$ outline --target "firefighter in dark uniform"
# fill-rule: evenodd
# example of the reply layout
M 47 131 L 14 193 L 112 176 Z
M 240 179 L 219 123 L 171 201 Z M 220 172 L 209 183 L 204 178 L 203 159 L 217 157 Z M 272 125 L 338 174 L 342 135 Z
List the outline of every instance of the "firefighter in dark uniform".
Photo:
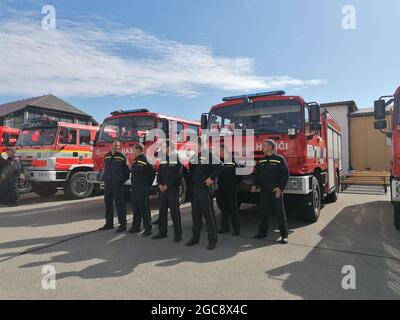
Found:
M 10 146 L 7 150 L 5 155 L 6 159 L 0 156 L 0 198 L 1 203 L 7 205 L 11 207 L 18 205 L 19 196 L 19 192 L 18 185 L 20 180 L 24 180 L 23 169 L 22 161 L 15 155 L 15 149 Z
M 192 246 L 199 243 L 200 235 L 202 224 L 202 217 L 204 217 L 207 228 L 209 242 L 207 248 L 209 250 L 215 249 L 217 241 L 217 228 L 215 214 L 213 207 L 213 192 L 215 188 L 215 181 L 222 172 L 224 167 L 221 161 L 215 157 L 207 150 L 202 150 L 203 139 L 199 138 L 197 148 L 199 154 L 192 157 L 189 162 L 189 169 L 190 183 L 192 183 L 192 213 L 193 225 L 192 229 L 193 235 L 191 239 L 186 243 L 186 246 Z
M 124 184 L 129 177 L 129 169 L 126 158 L 120 151 L 119 153 L 120 144 L 118 140 L 113 140 L 111 144 L 111 150 L 104 156 L 104 167 L 103 180 L 105 185 L 104 188 L 104 197 L 106 209 L 105 219 L 106 217 L 106 223 L 102 228 L 98 229 L 102 231 L 106 230 L 113 229 L 114 225 L 113 216 L 113 203 L 115 200 L 115 204 L 117 211 L 119 227 L 116 232 L 119 233 L 126 231 L 127 224 L 126 215 L 126 207 L 124 197 Z
M 252 192 L 256 192 L 256 188 L 260 187 L 261 191 L 260 196 L 260 201 L 262 213 L 262 220 L 258 232 L 255 236 L 256 240 L 267 237 L 268 229 L 268 215 L 271 211 L 276 215 L 281 236 L 281 243 L 285 245 L 288 241 L 288 230 L 283 201 L 283 191 L 287 183 L 289 175 L 288 167 L 285 158 L 275 153 L 275 142 L 272 140 L 265 140 L 262 145 L 264 156 L 258 163 L 256 167 L 256 178 L 252 187 Z
M 183 166 L 179 161 L 178 156 L 174 151 L 174 144 L 167 141 L 163 151 L 165 158 L 160 163 L 158 174 L 159 200 L 159 233 L 152 238 L 157 239 L 167 238 L 168 214 L 168 207 L 170 211 L 174 229 L 174 242 L 180 242 L 182 238 L 181 217 L 179 207 L 179 187 L 181 182 L 183 171 Z
M 142 236 L 146 237 L 152 234 L 151 214 L 149 206 L 149 191 L 155 177 L 155 172 L 152 164 L 149 163 L 144 153 L 144 146 L 141 142 L 134 146 L 133 151 L 135 159 L 131 169 L 131 181 L 132 185 L 131 190 L 131 200 L 133 212 L 133 221 L 132 226 L 129 232 L 132 233 L 139 233 L 141 230 L 141 223 L 143 219 L 143 226 L 145 230 Z
M 218 178 L 218 183 L 217 198 L 218 204 L 221 210 L 221 229 L 217 231 L 220 233 L 226 233 L 230 231 L 230 222 L 232 222 L 233 231 L 232 235 L 237 237 L 240 233 L 240 229 L 238 213 L 237 189 L 242 177 L 236 174 L 237 165 L 232 156 L 230 157 L 222 144 L 221 147 L 220 154 L 223 159 L 224 167 L 222 173 Z

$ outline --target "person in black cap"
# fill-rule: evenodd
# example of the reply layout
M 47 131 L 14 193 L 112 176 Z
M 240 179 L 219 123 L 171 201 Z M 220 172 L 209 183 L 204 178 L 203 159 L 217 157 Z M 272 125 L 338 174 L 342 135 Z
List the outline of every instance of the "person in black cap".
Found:
M 114 139 L 111 144 L 111 150 L 104 156 L 104 167 L 103 180 L 105 184 L 104 194 L 104 198 L 106 209 L 105 219 L 106 217 L 106 223 L 102 228 L 98 229 L 102 231 L 106 230 L 113 229 L 114 225 L 113 216 L 113 203 L 115 200 L 115 205 L 117 210 L 118 220 L 120 225 L 116 232 L 119 233 L 126 231 L 127 224 L 126 215 L 126 207 L 124 197 L 124 184 L 129 177 L 129 169 L 126 158 L 120 151 L 119 153 L 120 144 L 118 140 Z
M 145 232 L 141 235 L 144 237 L 150 236 L 152 233 L 151 212 L 149 206 L 149 194 L 150 188 L 155 178 L 155 171 L 152 164 L 149 163 L 144 153 L 144 145 L 141 143 L 137 143 L 133 148 L 133 152 L 136 157 L 131 169 L 131 181 L 132 185 L 131 192 L 131 198 L 133 213 L 134 214 L 132 226 L 129 232 L 132 233 L 139 233 L 141 230 L 141 225 L 142 219 Z
M 231 235 L 238 236 L 240 233 L 240 228 L 238 214 L 238 210 L 237 189 L 242 177 L 236 174 L 237 165 L 232 156 L 229 155 L 224 145 L 221 145 L 220 152 L 224 164 L 224 168 L 221 175 L 218 178 L 218 185 L 217 198 L 218 204 L 221 210 L 221 229 L 217 231 L 220 233 L 226 233 L 230 231 L 230 222 L 232 222 L 233 231 Z
M 181 182 L 183 171 L 183 166 L 179 161 L 178 156 L 175 152 L 175 148 L 173 143 L 167 141 L 165 146 L 162 151 L 165 156 L 165 160 L 161 161 L 159 168 L 158 175 L 159 199 L 159 233 L 152 238 L 157 239 L 167 238 L 168 209 L 169 207 L 174 229 L 174 242 L 180 242 L 182 238 L 181 217 L 179 207 L 179 187 Z
M 223 170 L 223 165 L 220 160 L 215 157 L 207 150 L 202 150 L 203 141 L 199 137 L 197 148 L 198 154 L 192 157 L 189 162 L 189 173 L 191 182 L 193 185 L 192 213 L 193 225 L 192 229 L 193 235 L 191 239 L 186 243 L 186 246 L 192 246 L 198 244 L 199 242 L 202 223 L 202 216 L 205 219 L 207 228 L 209 242 L 207 248 L 209 250 L 215 249 L 217 241 L 217 228 L 215 214 L 213 207 L 213 193 L 214 185 L 216 180 Z
M 256 167 L 256 177 L 253 185 L 250 191 L 255 192 L 258 187 L 261 187 L 260 200 L 262 215 L 262 220 L 258 232 L 255 236 L 256 240 L 267 237 L 268 229 L 268 216 L 269 212 L 273 212 L 277 216 L 279 228 L 281 235 L 281 243 L 285 245 L 288 241 L 288 230 L 286 217 L 284 209 L 283 198 L 283 191 L 287 183 L 289 175 L 288 167 L 285 158 L 275 153 L 275 142 L 269 139 L 264 141 L 262 145 L 264 156 L 258 163 Z

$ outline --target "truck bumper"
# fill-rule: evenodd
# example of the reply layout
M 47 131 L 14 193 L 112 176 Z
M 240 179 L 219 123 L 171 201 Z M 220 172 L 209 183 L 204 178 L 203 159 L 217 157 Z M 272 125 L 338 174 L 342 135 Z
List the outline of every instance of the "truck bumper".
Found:
M 400 202 L 400 178 L 396 178 L 392 177 L 391 180 L 391 196 L 392 202 Z
M 309 194 L 312 190 L 312 181 L 313 175 L 308 175 L 304 176 L 293 176 L 289 177 L 288 182 L 284 190 L 284 194 L 292 194 L 305 195 Z M 254 176 L 250 176 L 243 178 L 239 188 L 239 192 L 250 192 L 251 187 L 254 181 Z M 261 190 L 257 190 L 258 193 Z
M 64 181 L 64 179 L 59 179 L 57 176 L 57 172 L 55 171 L 35 171 L 25 170 L 24 174 L 29 181 L 34 182 L 51 182 Z
M 104 185 L 103 176 L 103 172 L 101 171 L 92 171 L 86 173 L 86 178 L 89 183 L 98 184 Z M 157 185 L 157 175 L 155 179 L 153 182 L 152 187 L 156 187 Z M 129 178 L 125 183 L 125 185 L 131 186 L 131 181 Z

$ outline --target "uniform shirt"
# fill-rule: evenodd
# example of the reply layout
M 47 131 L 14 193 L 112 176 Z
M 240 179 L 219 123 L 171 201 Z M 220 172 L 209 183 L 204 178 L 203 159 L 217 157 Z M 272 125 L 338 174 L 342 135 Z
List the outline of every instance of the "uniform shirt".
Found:
M 113 156 L 111 151 L 105 155 L 104 160 L 104 165 L 105 163 L 104 170 L 103 179 L 105 183 L 124 183 L 128 179 L 127 174 L 129 170 L 126 163 L 126 158 L 122 153 L 116 152 Z
M 146 187 L 151 186 L 154 180 L 155 174 L 153 166 L 148 162 L 146 157 L 144 154 L 140 154 L 133 163 L 132 165 L 131 172 L 131 178 L 132 186 L 144 186 Z
M 224 162 L 224 166 L 223 170 L 221 174 L 218 178 L 218 186 L 223 187 L 231 187 L 236 185 L 240 183 L 241 179 L 241 176 L 236 175 L 236 169 L 238 166 L 233 159 L 232 161 L 230 161 Z
M 285 159 L 281 156 L 276 154 L 272 154 L 271 156 L 264 156 L 258 163 L 256 167 L 256 176 L 254 186 L 259 187 L 263 190 L 267 191 L 271 191 L 277 187 L 278 187 L 283 191 L 286 186 L 288 180 L 289 174 L 288 167 Z
M 220 176 L 223 170 L 224 166 L 220 160 L 216 158 L 210 153 L 208 155 L 208 159 L 201 156 L 196 155 L 192 157 L 189 161 L 189 174 L 191 181 L 194 186 L 206 186 L 204 181 L 210 178 L 214 180 Z M 197 159 L 198 163 L 195 163 Z
M 167 189 L 174 188 L 178 188 L 181 182 L 183 171 L 183 166 L 179 161 L 178 159 L 172 160 L 171 160 L 167 157 L 166 161 L 164 161 L 160 162 L 160 163 L 157 180 L 159 185 L 165 185 L 169 188 Z

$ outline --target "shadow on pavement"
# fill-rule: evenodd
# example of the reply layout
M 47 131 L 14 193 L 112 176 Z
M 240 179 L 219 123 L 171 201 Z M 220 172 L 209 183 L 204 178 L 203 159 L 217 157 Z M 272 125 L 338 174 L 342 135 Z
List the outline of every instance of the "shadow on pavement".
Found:
M 392 208 L 388 201 L 377 201 L 346 207 L 326 226 L 320 234 L 322 240 L 311 251 L 304 260 L 292 263 L 266 272 L 269 277 L 282 280 L 284 289 L 291 293 L 306 299 L 335 299 L 339 298 L 348 299 L 374 299 L 384 297 L 395 299 L 400 299 L 400 233 L 394 228 Z M 346 275 L 342 273 L 342 268 L 347 265 L 354 266 L 356 271 L 356 290 L 343 290 L 342 285 L 342 279 Z

